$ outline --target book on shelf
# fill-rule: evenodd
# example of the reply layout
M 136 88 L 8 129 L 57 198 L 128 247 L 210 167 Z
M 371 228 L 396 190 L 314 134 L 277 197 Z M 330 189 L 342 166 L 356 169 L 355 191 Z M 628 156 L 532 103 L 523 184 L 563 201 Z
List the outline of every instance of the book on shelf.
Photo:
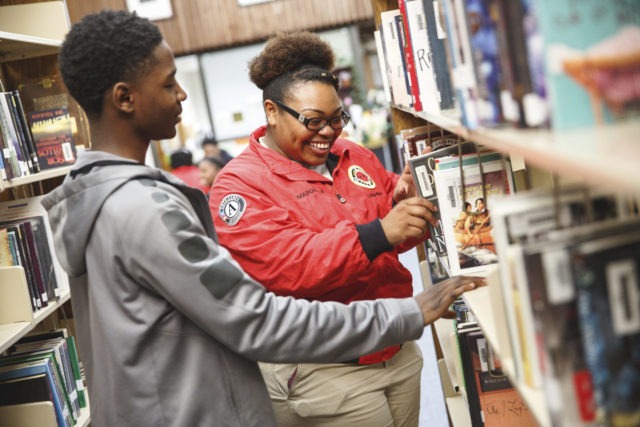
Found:
M 640 424 L 640 370 L 638 366 L 638 355 L 640 351 L 640 234 L 637 224 L 633 231 L 604 237 L 578 244 L 572 252 L 571 263 L 576 289 L 577 304 L 586 360 L 592 375 L 598 422 L 613 427 L 622 427 Z
M 450 270 L 452 275 L 469 274 L 485 270 L 488 265 L 495 264 L 498 260 L 492 233 L 492 213 L 493 199 L 499 195 L 510 194 L 514 188 L 512 175 L 509 162 L 501 158 L 500 154 L 488 152 L 467 155 L 460 158 L 454 157 L 437 159 L 437 165 L 433 175 L 435 184 L 441 225 L 445 239 Z
M 409 81 L 413 109 L 416 111 L 422 111 L 423 107 L 420 92 L 420 87 L 418 83 L 417 65 L 414 55 L 414 50 L 413 46 L 415 37 L 411 34 L 409 23 L 410 16 L 408 5 L 412 0 L 398 0 L 398 6 L 401 17 L 401 25 L 398 32 L 402 32 L 402 36 L 403 44 L 402 49 L 404 56 L 404 62 L 406 71 Z
M 448 36 L 446 30 L 442 17 L 444 13 L 441 1 L 435 1 L 421 0 L 423 4 L 423 8 L 428 39 L 431 55 L 431 61 L 438 91 L 439 110 L 449 110 L 455 107 L 455 95 L 451 75 L 451 69 L 446 46 Z
M 418 195 L 428 200 L 437 205 L 438 201 L 437 195 L 435 187 L 434 174 L 436 167 L 435 160 L 442 157 L 459 154 L 466 154 L 475 152 L 476 148 L 475 144 L 471 142 L 460 142 L 460 145 L 454 145 L 440 148 L 430 152 L 413 157 L 408 160 L 413 179 L 415 183 Z M 446 244 L 440 220 L 436 226 L 429 225 L 429 238 L 431 245 L 437 256 L 447 256 Z M 440 218 L 439 210 L 433 214 L 439 220 Z
M 50 357 L 54 361 L 54 365 L 64 393 L 65 399 L 74 420 L 78 418 L 81 406 L 80 404 L 77 383 L 73 371 L 72 362 L 66 337 L 58 336 L 48 338 L 38 337 L 34 340 L 26 340 L 22 339 L 12 346 L 0 360 L 0 366 L 28 361 L 38 360 Z
M 420 106 L 414 105 L 415 111 L 423 111 L 431 113 L 440 113 L 440 94 L 436 83 L 435 74 L 433 67 L 433 57 L 429 43 L 426 20 L 422 2 L 421 0 L 408 0 L 406 5 L 408 28 L 410 34 L 411 40 L 412 55 L 414 59 L 416 82 L 420 102 Z
M 60 75 L 56 74 L 35 79 L 25 79 L 18 85 L 18 90 L 26 116 L 29 117 L 29 114 L 41 111 L 51 110 L 66 109 L 71 128 L 72 140 L 77 147 L 90 148 L 90 139 L 88 121 L 84 112 L 75 99 L 69 95 Z
M 6 229 L 12 265 L 19 265 L 23 267 L 33 300 L 34 311 L 47 305 L 47 302 L 57 299 L 68 290 L 68 284 L 56 257 L 52 244 L 53 240 L 48 221 L 48 215 L 40 203 L 41 196 L 12 201 L 0 202 L 0 229 Z
M 22 148 L 13 120 L 10 107 L 4 92 L 0 92 L 0 138 L 4 169 L 4 173 L 7 179 L 14 179 L 29 174 L 27 163 Z
M 29 343 L 54 339 L 64 339 L 66 342 L 66 349 L 71 370 L 71 374 L 76 387 L 78 403 L 81 408 L 85 408 L 87 404 L 86 392 L 80 364 L 80 360 L 74 336 L 69 334 L 67 328 L 61 328 L 52 330 L 32 332 L 20 339 L 18 343 Z
M 54 168 L 74 164 L 77 158 L 75 144 L 73 138 L 73 133 L 72 122 L 68 110 L 64 107 L 54 109 L 37 111 L 28 113 L 30 126 L 41 170 Z
M 464 8 L 464 0 L 443 0 L 442 5 L 446 24 L 447 44 L 450 59 L 452 83 L 455 93 L 457 104 L 460 110 L 462 124 L 469 129 L 474 129 L 478 127 L 478 114 L 476 109 L 477 85 L 473 65 L 473 54 L 471 50 L 470 41 Z
M 463 0 L 461 4 L 465 16 L 461 20 L 461 24 L 466 23 L 469 40 L 462 41 L 461 45 L 468 42 L 472 53 L 472 66 L 475 77 L 476 90 L 475 105 L 476 114 L 480 125 L 490 127 L 501 124 L 503 120 L 500 98 L 502 75 L 500 56 L 507 54 L 498 50 L 497 21 L 497 0 Z
M 516 273 L 515 267 L 516 257 L 521 255 L 523 245 L 545 240 L 554 230 L 571 228 L 581 224 L 602 221 L 607 219 L 624 217 L 628 212 L 622 212 L 618 197 L 603 190 L 588 192 L 580 186 L 570 186 L 555 190 L 541 189 L 515 193 L 507 197 L 496 197 L 492 210 L 492 232 L 497 252 L 500 257 L 498 264 L 500 279 L 505 303 L 504 308 L 510 340 L 510 348 L 514 363 L 514 376 L 519 381 L 525 381 L 525 360 L 531 360 L 526 356 L 534 354 L 523 348 L 527 343 L 535 343 L 534 325 L 526 321 L 532 317 L 524 314 L 520 311 L 529 309 L 529 303 L 522 304 L 523 293 L 514 277 Z M 530 378 L 532 385 L 537 382 Z M 532 344 L 528 347 L 536 348 Z
M 386 101 L 391 104 L 392 98 L 389 77 L 390 72 L 388 68 L 388 63 L 386 60 L 386 55 L 382 39 L 381 30 L 374 30 L 374 39 L 376 47 L 379 69 L 380 67 L 381 78 L 383 85 L 383 89 L 385 96 Z
M 502 370 L 502 366 L 499 355 L 494 352 L 481 329 L 475 317 L 462 300 L 457 300 L 453 306 L 456 316 L 456 328 L 459 350 L 460 363 L 465 386 L 466 399 L 468 403 L 472 425 L 476 427 L 509 427 L 513 426 L 534 427 L 538 425 L 535 419 L 517 390 Z
M 541 55 L 541 41 L 532 0 L 497 0 L 496 19 L 496 31 L 502 75 L 503 84 L 500 99 L 504 119 L 517 127 L 547 127 L 549 114 L 544 83 L 543 66 Z
M 535 10 L 544 45 L 545 77 L 548 90 L 551 114 L 551 124 L 554 129 L 567 129 L 595 125 L 640 117 L 640 93 L 637 82 L 640 77 L 640 17 L 636 1 L 616 1 L 605 4 L 598 0 L 584 0 L 580 2 L 537 0 L 535 4 Z
M 0 382 L 15 380 L 36 375 L 44 375 L 47 380 L 49 395 L 54 407 L 58 427 L 70 427 L 74 424 L 70 416 L 69 409 L 65 401 L 60 380 L 55 371 L 54 362 L 52 358 L 44 358 L 39 360 L 29 361 L 8 365 L 0 366 Z
M 380 16 L 381 22 L 380 30 L 382 42 L 384 46 L 385 59 L 387 63 L 387 74 L 392 97 L 392 102 L 396 105 L 400 106 L 411 107 L 412 102 L 411 98 L 411 94 L 408 88 L 406 70 L 403 63 L 404 59 L 404 55 L 401 49 L 401 40 L 398 31 L 398 25 L 401 15 L 399 9 L 382 12 Z

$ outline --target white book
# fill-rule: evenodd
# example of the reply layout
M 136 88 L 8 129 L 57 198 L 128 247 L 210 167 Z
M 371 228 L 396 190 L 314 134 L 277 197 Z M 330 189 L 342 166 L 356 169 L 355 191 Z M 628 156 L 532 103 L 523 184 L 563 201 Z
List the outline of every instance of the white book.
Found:
M 407 81 L 406 70 L 403 64 L 404 53 L 401 49 L 401 40 L 398 31 L 397 19 L 401 19 L 401 14 L 399 9 L 387 11 L 381 13 L 381 33 L 387 60 L 389 81 L 391 90 L 393 104 L 401 106 L 410 107 L 412 103 L 411 93 L 407 89 Z
M 412 0 L 406 2 L 407 13 L 416 71 L 418 79 L 419 92 L 424 112 L 436 114 L 441 112 L 440 106 L 441 96 L 436 83 L 432 60 L 432 54 L 429 42 L 426 19 L 422 1 L 420 0 Z
M 374 38 L 378 55 L 378 59 L 381 75 L 385 97 L 388 103 L 391 103 L 392 101 L 391 91 L 389 81 L 388 63 L 386 58 L 386 54 L 383 43 L 381 33 L 378 29 L 374 33 Z

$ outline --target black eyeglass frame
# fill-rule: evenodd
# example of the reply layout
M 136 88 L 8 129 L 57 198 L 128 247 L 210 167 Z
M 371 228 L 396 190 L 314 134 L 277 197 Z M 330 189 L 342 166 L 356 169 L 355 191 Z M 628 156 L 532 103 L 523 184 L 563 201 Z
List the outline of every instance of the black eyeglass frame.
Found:
M 277 99 L 273 101 L 285 111 L 295 118 L 309 130 L 317 132 L 323 129 L 328 124 L 334 130 L 342 130 L 350 121 L 351 117 L 343 111 L 340 116 L 329 119 L 323 118 L 309 118 L 289 107 Z M 317 122 L 318 126 L 310 127 L 310 123 Z

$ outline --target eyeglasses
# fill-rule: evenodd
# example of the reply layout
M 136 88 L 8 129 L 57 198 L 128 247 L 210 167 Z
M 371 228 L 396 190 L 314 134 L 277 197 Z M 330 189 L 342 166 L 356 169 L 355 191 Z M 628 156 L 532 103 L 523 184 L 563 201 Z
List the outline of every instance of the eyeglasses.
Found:
M 323 118 L 309 118 L 294 110 L 278 100 L 274 100 L 275 103 L 300 122 L 308 129 L 314 131 L 320 131 L 328 124 L 333 130 L 340 130 L 346 126 L 350 122 L 350 117 L 346 113 L 342 112 L 341 116 L 329 119 Z

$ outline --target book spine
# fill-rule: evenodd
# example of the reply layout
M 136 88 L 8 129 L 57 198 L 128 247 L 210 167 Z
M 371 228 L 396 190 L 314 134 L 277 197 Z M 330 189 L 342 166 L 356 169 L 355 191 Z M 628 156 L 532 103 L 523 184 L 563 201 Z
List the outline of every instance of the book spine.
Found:
M 17 91 L 13 91 L 13 98 L 17 111 L 19 120 L 26 140 L 28 151 L 33 167 L 34 173 L 40 172 L 40 166 L 35 146 L 31 132 L 20 96 L 19 91 L 15 90 Z

